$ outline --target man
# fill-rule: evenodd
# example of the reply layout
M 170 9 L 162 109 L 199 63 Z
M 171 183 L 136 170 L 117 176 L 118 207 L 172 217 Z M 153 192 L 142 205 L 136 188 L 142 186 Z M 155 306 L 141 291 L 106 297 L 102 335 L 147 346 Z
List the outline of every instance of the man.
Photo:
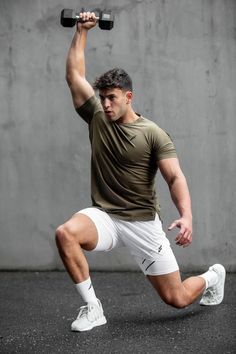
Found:
M 85 49 L 88 30 L 96 26 L 96 19 L 94 13 L 80 13 L 82 23 L 77 23 L 77 29 L 68 54 L 66 72 L 67 81 L 71 91 L 75 109 L 88 124 L 91 147 L 91 185 L 92 207 L 84 209 L 73 215 L 71 219 L 59 227 L 56 232 L 56 240 L 59 252 L 66 268 L 86 305 L 81 307 L 78 317 L 72 324 L 71 329 L 75 331 L 85 331 L 106 323 L 101 302 L 96 297 L 89 273 L 89 267 L 83 251 L 107 251 L 119 246 L 126 246 L 143 272 L 161 297 L 166 303 L 177 308 L 183 308 L 192 303 L 202 294 L 200 305 L 216 305 L 223 301 L 225 276 L 225 268 L 217 263 L 202 275 L 188 278 L 182 282 L 176 260 L 163 230 L 159 215 L 159 208 L 155 194 L 154 179 L 158 168 L 168 184 L 171 196 L 180 216 L 169 228 L 170 230 L 176 227 L 180 229 L 175 240 L 177 245 L 187 247 L 192 241 L 192 222 L 191 203 L 186 180 L 181 170 L 173 143 L 168 135 L 153 122 L 135 113 L 132 107 L 132 82 L 128 74 L 123 69 L 112 69 L 96 80 L 94 87 L 99 90 L 100 101 L 95 97 L 94 90 L 85 77 Z

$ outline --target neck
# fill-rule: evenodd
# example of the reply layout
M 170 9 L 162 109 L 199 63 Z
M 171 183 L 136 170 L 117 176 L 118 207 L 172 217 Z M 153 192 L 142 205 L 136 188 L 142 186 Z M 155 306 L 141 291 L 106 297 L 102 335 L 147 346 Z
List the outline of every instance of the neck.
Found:
M 126 113 L 117 120 L 117 123 L 131 123 L 137 120 L 139 117 L 134 111 L 131 106 L 129 109 L 127 109 Z

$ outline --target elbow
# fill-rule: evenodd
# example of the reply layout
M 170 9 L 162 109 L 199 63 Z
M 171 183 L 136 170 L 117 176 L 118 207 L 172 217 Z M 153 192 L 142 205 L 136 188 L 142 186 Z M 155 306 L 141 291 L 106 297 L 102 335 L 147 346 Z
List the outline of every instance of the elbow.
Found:
M 186 184 L 186 180 L 184 175 L 182 174 L 184 173 L 178 173 L 180 174 L 176 174 L 172 176 L 171 176 L 167 182 L 170 189 L 175 185 L 177 184 L 175 183 L 179 183 Z
M 84 77 L 81 73 L 76 70 L 66 70 L 66 73 L 65 78 L 67 83 L 70 88 L 75 87 L 76 87 L 84 82 Z
M 73 78 L 70 72 L 67 71 L 65 77 L 65 79 L 69 87 L 72 85 L 73 79 Z
M 170 177 L 167 181 L 167 183 L 170 189 L 172 188 L 172 187 L 178 179 L 178 176 L 176 175 L 174 175 Z
M 72 65 L 68 65 L 68 63 L 66 67 L 65 79 L 68 85 L 71 86 L 75 80 L 76 76 L 77 78 L 78 73 Z
M 76 86 L 76 80 L 73 74 L 67 72 L 65 76 L 65 79 L 67 83 L 70 90 L 73 91 Z

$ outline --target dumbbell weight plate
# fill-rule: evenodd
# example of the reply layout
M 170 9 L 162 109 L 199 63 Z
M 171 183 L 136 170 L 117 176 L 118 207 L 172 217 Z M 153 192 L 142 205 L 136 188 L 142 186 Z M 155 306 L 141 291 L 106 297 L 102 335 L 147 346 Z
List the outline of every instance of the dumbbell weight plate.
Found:
M 61 15 L 60 22 L 63 27 L 73 27 L 76 23 L 76 14 L 74 10 L 70 9 L 64 9 L 61 11 Z

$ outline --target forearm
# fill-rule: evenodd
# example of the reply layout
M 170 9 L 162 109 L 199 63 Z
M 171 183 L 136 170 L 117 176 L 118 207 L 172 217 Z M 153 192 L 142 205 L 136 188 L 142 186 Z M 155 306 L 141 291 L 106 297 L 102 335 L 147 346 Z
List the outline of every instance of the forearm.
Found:
M 69 51 L 66 64 L 66 78 L 68 83 L 72 82 L 74 77 L 79 75 L 80 76 L 84 78 L 85 76 L 85 55 L 84 53 L 86 45 L 87 33 L 88 30 L 84 28 L 81 28 L 80 31 L 77 30 L 72 41 Z
M 191 202 L 190 194 L 189 191 L 186 180 L 183 174 L 181 176 L 177 176 L 169 183 L 169 187 L 172 199 L 181 217 L 187 217 L 192 219 Z

